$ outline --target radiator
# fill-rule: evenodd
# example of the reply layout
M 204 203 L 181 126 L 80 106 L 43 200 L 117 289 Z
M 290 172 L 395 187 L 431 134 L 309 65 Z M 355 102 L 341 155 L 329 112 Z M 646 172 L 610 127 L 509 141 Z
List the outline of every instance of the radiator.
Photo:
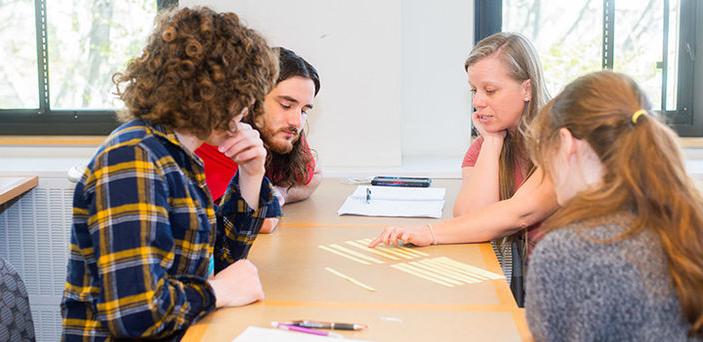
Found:
M 37 341 L 60 341 L 61 327 L 60 302 L 66 275 L 66 268 L 69 248 L 73 190 L 75 185 L 65 178 L 40 178 L 38 187 L 10 202 L 0 206 L 0 255 L 8 260 L 19 272 L 27 288 Z

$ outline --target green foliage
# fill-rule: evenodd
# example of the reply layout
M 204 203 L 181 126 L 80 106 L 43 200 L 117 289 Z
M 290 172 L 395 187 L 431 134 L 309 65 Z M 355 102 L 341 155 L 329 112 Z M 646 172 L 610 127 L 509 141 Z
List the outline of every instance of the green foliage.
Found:
M 548 89 L 554 95 L 570 81 L 584 74 L 602 69 L 602 65 L 603 13 L 601 1 L 587 0 L 565 2 L 556 0 L 503 0 L 503 27 L 505 31 L 520 32 L 532 40 L 539 51 Z M 614 70 L 629 74 L 644 88 L 656 109 L 661 101 L 661 70 L 656 68 L 656 62 L 661 61 L 663 21 L 661 2 L 656 0 L 640 1 L 619 1 L 615 3 Z M 672 17 L 676 17 L 677 6 L 672 6 Z
M 156 9 L 156 0 L 49 0 L 47 4 L 47 38 L 49 65 L 50 102 L 53 109 L 106 109 L 119 107 L 113 96 L 112 74 L 124 67 L 126 61 L 137 55 L 153 25 Z M 38 99 L 36 46 L 25 42 L 35 40 L 34 0 L 16 0 L 12 1 L 0 1 L 0 42 L 8 42 L 0 46 L 0 59 L 13 62 L 0 66 L 0 108 L 37 108 Z

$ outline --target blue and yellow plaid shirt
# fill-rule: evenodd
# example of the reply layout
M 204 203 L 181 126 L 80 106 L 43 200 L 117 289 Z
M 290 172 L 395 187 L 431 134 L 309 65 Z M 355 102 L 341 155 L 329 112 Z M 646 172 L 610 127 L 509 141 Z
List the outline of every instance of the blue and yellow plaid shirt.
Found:
M 271 185 L 266 178 L 262 183 L 259 208 L 253 211 L 240 196 L 237 174 L 233 179 L 217 212 L 207 189 L 201 160 L 189 152 L 181 145 L 172 131 L 140 120 L 133 120 L 116 129 L 96 154 L 75 189 L 70 251 L 67 279 L 62 302 L 63 339 L 67 341 L 88 341 L 121 338 L 147 338 L 176 339 L 184 333 L 187 327 L 215 308 L 215 296 L 207 281 L 209 261 L 214 254 L 216 272 L 246 256 L 261 226 L 263 219 L 273 211 L 280 215 L 280 207 L 272 195 Z

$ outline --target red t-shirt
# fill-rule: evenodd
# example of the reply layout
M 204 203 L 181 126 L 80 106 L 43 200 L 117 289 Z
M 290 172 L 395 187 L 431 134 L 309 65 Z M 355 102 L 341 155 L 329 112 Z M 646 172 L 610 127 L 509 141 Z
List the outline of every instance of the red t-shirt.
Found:
M 462 168 L 467 167 L 474 167 L 479 156 L 483 141 L 483 137 L 479 136 L 476 140 L 473 141 L 463 160 L 462 164 Z M 520 167 L 515 168 L 514 177 L 514 183 L 516 187 L 516 190 L 521 186 L 525 179 L 523 174 L 521 170 L 525 167 L 521 163 Z
M 479 136 L 476 140 L 474 140 L 466 153 L 462 163 L 462 168 L 467 167 L 474 167 L 479 155 L 484 138 Z M 528 253 L 539 239 L 541 237 L 538 229 L 542 222 L 540 222 L 528 227 Z M 514 176 L 515 192 L 522 185 L 525 180 L 522 170 L 526 167 L 522 163 L 515 169 Z
M 218 151 L 217 147 L 204 143 L 194 152 L 203 160 L 207 186 L 210 190 L 213 200 L 214 198 L 216 204 L 224 194 L 231 180 L 237 172 L 238 166 L 233 160 Z M 315 168 L 315 161 L 312 157 L 310 162 L 307 166 L 308 174 L 308 178 L 304 184 L 309 184 L 312 179 Z M 304 147 L 309 148 L 306 140 L 303 140 Z M 267 175 L 269 173 L 267 169 Z

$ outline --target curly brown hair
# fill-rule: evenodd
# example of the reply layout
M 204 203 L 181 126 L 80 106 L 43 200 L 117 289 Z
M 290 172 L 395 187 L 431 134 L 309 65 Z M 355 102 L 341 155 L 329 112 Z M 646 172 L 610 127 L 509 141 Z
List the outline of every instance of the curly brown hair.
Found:
M 127 107 L 117 115 L 123 121 L 138 118 L 176 130 L 184 130 L 203 140 L 207 139 L 213 130 L 227 130 L 230 119 L 253 101 L 249 114 L 254 118 L 262 114 L 262 102 L 278 76 L 278 60 L 263 38 L 255 31 L 243 26 L 235 13 L 218 13 L 206 7 L 174 9 L 163 11 L 157 18 L 155 27 L 141 56 L 130 61 L 124 71 L 113 75 L 113 81 L 118 89 L 116 93 Z

